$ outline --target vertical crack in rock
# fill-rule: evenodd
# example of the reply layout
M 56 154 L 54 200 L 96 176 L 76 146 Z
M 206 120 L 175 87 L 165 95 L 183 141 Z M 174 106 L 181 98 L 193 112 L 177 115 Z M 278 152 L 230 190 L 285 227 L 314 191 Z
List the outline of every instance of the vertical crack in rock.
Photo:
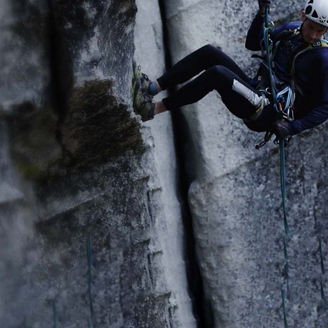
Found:
M 50 88 L 51 92 L 51 100 L 57 113 L 58 117 L 56 132 L 56 138 L 65 154 L 67 153 L 64 146 L 60 127 L 64 122 L 66 114 L 68 111 L 68 98 L 73 86 L 73 80 L 72 61 L 70 57 L 67 45 L 65 45 L 63 34 L 64 24 L 62 16 L 58 15 L 56 6 L 53 2 L 53 0 L 47 0 L 48 10 L 49 10 L 48 33 L 48 42 L 49 60 L 51 76 Z
M 11 3 L 14 20 L 7 32 L 19 40 L 15 51 L 29 54 L 25 61 L 12 64 L 11 71 L 16 72 L 24 67 L 23 75 L 12 82 L 11 93 L 24 94 L 17 99 L 13 97 L 10 114 L 6 116 L 9 126 L 11 155 L 20 173 L 27 179 L 40 180 L 56 176 L 62 176 L 77 170 L 84 170 L 104 163 L 111 158 L 121 156 L 124 152 L 129 151 L 136 155 L 143 152 L 143 142 L 140 132 L 140 124 L 130 114 L 127 102 L 125 100 L 127 92 L 120 86 L 129 75 L 129 70 L 121 73 L 121 67 L 128 67 L 123 62 L 131 62 L 132 52 L 132 28 L 136 11 L 134 1 L 128 0 L 123 4 L 109 2 L 106 11 L 104 2 L 90 0 L 87 7 L 85 0 L 41 0 L 35 1 L 23 0 L 19 6 L 15 1 Z M 91 69 L 89 64 L 96 58 L 103 60 L 101 67 Z M 102 39 L 101 44 L 107 44 L 108 49 L 98 48 L 97 39 Z M 106 21 L 117 26 L 106 26 Z M 123 58 L 122 66 L 116 63 Z M 117 92 L 117 80 L 121 81 Z M 88 12 L 89 4 L 93 9 Z M 7 97 L 4 91 L 3 100 Z M 117 40 L 113 45 L 111 40 Z
M 212 308 L 210 302 L 206 300 L 204 292 L 203 282 L 199 265 L 196 253 L 195 241 L 192 218 L 188 202 L 188 191 L 190 184 L 193 179 L 193 172 L 187 167 L 187 163 L 190 163 L 190 159 L 187 153 L 187 145 L 190 144 L 190 132 L 186 122 L 181 111 L 171 112 L 172 118 L 174 135 L 179 178 L 179 186 L 182 208 L 182 214 L 185 232 L 185 240 L 184 240 L 186 260 L 186 268 L 190 297 L 191 295 L 193 311 L 197 321 L 197 326 L 201 328 L 210 328 L 214 327 L 214 321 Z M 171 67 L 172 63 L 169 44 L 169 33 L 166 24 L 167 20 L 166 15 L 165 0 L 158 0 L 162 19 L 163 29 L 163 40 L 165 52 L 165 63 L 167 68 Z M 175 90 L 170 88 L 167 92 L 171 93 Z

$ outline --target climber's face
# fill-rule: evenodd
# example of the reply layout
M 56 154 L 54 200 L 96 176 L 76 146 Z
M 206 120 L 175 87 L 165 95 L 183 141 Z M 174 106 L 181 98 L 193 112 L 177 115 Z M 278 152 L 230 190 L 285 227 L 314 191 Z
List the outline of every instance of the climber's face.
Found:
M 302 36 L 305 41 L 312 44 L 314 42 L 319 39 L 322 39 L 324 35 L 327 31 L 327 28 L 324 26 L 316 23 L 306 18 L 305 14 L 306 13 L 302 12 L 302 19 L 303 23 L 302 28 Z

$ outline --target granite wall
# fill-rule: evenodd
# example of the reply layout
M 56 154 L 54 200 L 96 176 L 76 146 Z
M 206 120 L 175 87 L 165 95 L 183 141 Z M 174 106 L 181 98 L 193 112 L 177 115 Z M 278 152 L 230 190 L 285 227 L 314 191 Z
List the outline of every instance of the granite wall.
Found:
M 235 59 L 248 74 L 254 74 L 257 64 L 244 47 L 246 33 L 257 7 L 257 1 L 167 0 L 158 2 L 149 0 L 25 0 L 18 2 L 2 0 L 0 4 L 1 39 L 0 124 L 0 247 L 0 325 L 5 328 L 28 327 L 186 327 L 226 328 L 245 327 L 280 327 L 284 324 L 281 297 L 284 264 L 283 245 L 283 228 L 279 179 L 279 153 L 276 145 L 270 144 L 260 151 L 254 150 L 262 135 L 251 132 L 225 109 L 219 96 L 214 91 L 195 105 L 186 106 L 173 115 L 164 113 L 145 123 L 132 110 L 131 92 L 132 58 L 154 80 L 172 63 L 205 44 L 215 44 Z M 288 323 L 290 327 L 325 328 L 328 320 L 323 294 L 327 295 L 328 277 L 321 272 L 327 261 L 326 168 L 325 144 L 328 136 L 324 125 L 293 138 L 287 149 L 287 202 L 290 231 L 288 248 L 289 264 Z M 300 2 L 276 0 L 272 6 L 271 16 L 279 22 L 299 16 Z M 195 263 L 194 271 L 190 270 L 190 262 Z M 198 269 L 201 276 L 192 276 Z

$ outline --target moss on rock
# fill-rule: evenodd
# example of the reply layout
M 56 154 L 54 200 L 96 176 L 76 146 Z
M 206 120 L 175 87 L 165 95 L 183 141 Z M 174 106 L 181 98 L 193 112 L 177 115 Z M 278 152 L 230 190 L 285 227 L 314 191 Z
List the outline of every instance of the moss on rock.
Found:
M 49 105 L 38 109 L 30 103 L 25 103 L 17 107 L 9 118 L 12 154 L 17 166 L 22 174 L 29 179 L 37 179 L 66 174 L 68 171 L 86 168 L 103 163 L 128 151 L 139 153 L 143 151 L 143 143 L 140 132 L 140 126 L 136 119 L 131 117 L 128 106 L 112 93 L 113 82 L 109 80 L 94 80 L 86 82 L 83 86 L 74 88 L 68 100 L 68 110 L 64 122 L 59 123 L 57 115 Z

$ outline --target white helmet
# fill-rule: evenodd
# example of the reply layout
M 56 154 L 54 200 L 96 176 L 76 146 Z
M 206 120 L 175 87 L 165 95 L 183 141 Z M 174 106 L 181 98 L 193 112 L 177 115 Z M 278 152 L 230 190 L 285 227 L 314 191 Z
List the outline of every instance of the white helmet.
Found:
M 306 17 L 314 22 L 324 26 L 328 27 L 328 0 L 307 0 L 305 4 L 304 10 L 305 14 Z
M 306 17 L 314 22 L 324 26 L 328 28 L 328 0 L 307 0 L 305 4 L 304 10 Z

